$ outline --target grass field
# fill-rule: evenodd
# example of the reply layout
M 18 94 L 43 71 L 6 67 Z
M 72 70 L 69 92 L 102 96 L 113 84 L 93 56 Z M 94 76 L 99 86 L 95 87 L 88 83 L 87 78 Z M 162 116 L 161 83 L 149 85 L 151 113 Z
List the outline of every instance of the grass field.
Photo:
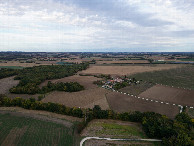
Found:
M 149 82 L 162 84 L 172 86 L 179 87 L 183 88 L 194 89 L 194 81 L 193 83 L 194 77 L 194 66 L 192 65 L 188 66 L 182 67 L 181 68 L 177 68 L 166 70 L 156 71 L 150 72 L 138 73 L 134 75 L 131 75 L 131 77 L 135 77 L 138 80 L 148 81 Z
M 79 138 L 77 139 L 74 135 L 74 127 L 68 128 L 63 125 L 58 124 L 51 122 L 43 121 L 32 118 L 26 117 L 21 117 L 15 116 L 8 114 L 4 114 L 0 113 L 0 145 L 16 145 L 20 146 L 27 145 L 29 146 L 46 145 L 50 146 L 55 145 L 62 145 L 60 146 L 68 145 L 77 145 L 77 141 L 81 140 Z
M 141 126 L 139 124 L 131 122 L 127 122 L 114 120 L 94 120 L 89 123 L 89 124 L 83 131 L 81 134 L 81 136 L 92 136 L 114 138 L 126 138 L 136 139 L 143 138 L 147 138 L 143 131 L 142 130 Z M 138 145 L 153 145 L 152 143 L 148 142 L 136 142 L 118 141 L 113 141 L 95 140 L 87 140 L 89 141 L 85 142 L 85 146 L 94 145 L 127 145 L 131 144 Z M 158 144 L 160 144 L 159 142 Z

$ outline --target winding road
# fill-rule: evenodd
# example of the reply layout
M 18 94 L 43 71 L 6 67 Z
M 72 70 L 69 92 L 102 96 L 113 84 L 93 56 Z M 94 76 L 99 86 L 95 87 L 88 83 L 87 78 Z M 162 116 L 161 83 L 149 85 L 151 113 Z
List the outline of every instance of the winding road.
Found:
M 144 141 L 155 142 L 159 142 L 163 140 L 155 139 L 115 139 L 107 138 L 93 137 L 87 137 L 83 139 L 82 139 L 80 143 L 80 146 L 83 146 L 84 142 L 90 139 L 104 140 L 113 141 Z

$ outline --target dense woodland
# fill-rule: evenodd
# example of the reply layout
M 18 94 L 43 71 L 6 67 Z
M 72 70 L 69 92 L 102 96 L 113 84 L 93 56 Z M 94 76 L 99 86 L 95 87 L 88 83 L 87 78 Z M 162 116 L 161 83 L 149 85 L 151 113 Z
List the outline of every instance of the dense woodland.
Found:
M 47 85 L 47 86 L 42 89 L 40 89 L 38 85 L 39 85 L 46 80 L 57 79 L 74 75 L 76 73 L 79 71 L 86 69 L 89 65 L 86 63 L 80 63 L 82 64 L 64 65 L 57 65 L 37 66 L 26 68 L 20 70 L 8 69 L 1 69 L 0 72 L 0 78 L 8 77 L 11 76 L 16 75 L 15 80 L 20 80 L 19 84 L 15 87 L 11 88 L 10 91 L 11 93 L 22 94 L 28 94 L 45 93 L 46 91 L 61 90 L 59 91 L 63 90 L 60 88 L 63 88 L 65 92 L 66 91 L 70 92 L 82 90 L 83 88 L 82 86 L 77 83 L 62 83 L 54 85 L 52 83 L 52 88 Z
M 162 139 L 163 141 L 163 145 L 171 146 L 175 146 L 179 145 L 184 146 L 190 146 L 192 145 L 192 141 L 194 138 L 193 134 L 191 131 L 192 127 L 193 129 L 193 124 L 191 118 L 184 112 L 181 113 L 176 116 L 174 120 L 167 118 L 169 117 L 152 112 L 146 112 L 142 113 L 137 111 L 133 112 L 117 113 L 111 110 L 102 110 L 99 106 L 95 105 L 93 109 L 70 108 L 60 104 L 54 103 L 43 103 L 39 101 L 37 101 L 33 98 L 29 99 L 16 98 L 12 99 L 2 96 L 0 96 L 0 106 L 17 106 L 22 107 L 26 109 L 39 110 L 43 110 L 57 113 L 67 115 L 69 115 L 82 118 L 85 117 L 83 122 L 78 125 L 77 126 L 79 132 L 93 119 L 113 119 L 126 121 L 137 122 L 141 123 L 142 126 L 144 131 L 148 137 Z
M 19 74 L 19 70 L 15 69 L 1 68 L 0 71 L 0 79 L 12 76 Z

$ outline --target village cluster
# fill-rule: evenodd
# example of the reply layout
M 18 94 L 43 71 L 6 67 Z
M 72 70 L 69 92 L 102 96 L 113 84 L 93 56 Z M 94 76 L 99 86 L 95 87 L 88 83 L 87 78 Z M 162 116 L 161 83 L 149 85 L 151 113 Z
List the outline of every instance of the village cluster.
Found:
M 109 80 L 102 81 L 103 85 L 102 84 L 102 88 L 113 89 L 115 89 L 113 88 L 117 85 L 124 85 L 125 86 L 130 85 L 134 83 L 135 84 L 140 84 L 140 81 L 138 81 L 134 78 L 132 78 L 132 79 L 125 76 L 124 78 L 120 77 L 113 77 Z

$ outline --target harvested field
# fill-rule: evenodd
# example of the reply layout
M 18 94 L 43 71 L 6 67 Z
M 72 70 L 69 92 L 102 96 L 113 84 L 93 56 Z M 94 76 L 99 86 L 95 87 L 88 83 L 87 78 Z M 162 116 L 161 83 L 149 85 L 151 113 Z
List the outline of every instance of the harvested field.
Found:
M 153 84 L 145 82 L 140 82 L 142 83 L 135 85 L 137 84 L 133 84 L 129 86 L 119 89 L 119 91 L 126 93 L 128 93 L 134 95 L 138 95 L 143 92 L 147 90 L 148 89 L 153 86 Z
M 19 82 L 19 80 L 14 80 L 14 77 L 10 77 L 6 78 L 0 79 L 0 94 L 8 94 L 9 93 L 9 89 L 13 87 L 14 86 L 16 86 Z
M 163 101 L 167 102 L 172 103 L 183 105 L 187 105 L 194 106 L 194 91 L 192 90 L 188 90 L 177 88 L 170 87 L 166 86 L 159 85 L 155 85 L 139 95 L 141 97 Z
M 174 65 L 167 64 L 163 65 L 136 65 L 120 66 L 114 66 L 116 65 L 110 66 L 99 66 L 95 65 L 91 66 L 86 70 L 82 71 L 81 73 L 88 74 L 103 74 L 120 75 L 131 75 L 137 73 L 147 72 L 161 70 L 166 70 L 168 69 L 181 67 L 183 65 Z
M 96 81 L 101 79 L 91 76 L 85 76 L 73 75 L 75 76 L 64 77 L 66 78 L 59 79 L 49 80 L 53 83 L 62 82 L 77 82 L 84 86 L 85 88 L 86 89 L 90 89 L 98 87 L 94 84 L 93 85 L 93 81 Z M 48 81 L 48 80 L 46 81 L 42 83 L 41 83 L 39 87 L 42 87 L 47 85 Z
M 146 60 L 114 60 L 112 61 L 97 61 L 96 65 L 97 64 L 137 64 L 135 63 L 140 64 L 144 64 L 145 63 L 146 64 L 150 62 Z
M 179 112 L 179 108 L 177 106 L 173 106 L 164 104 L 157 103 L 144 100 L 139 99 L 126 95 L 124 95 L 120 93 L 114 92 L 110 92 L 112 93 L 107 94 L 107 100 L 111 109 L 117 112 L 123 112 L 136 111 L 145 112 L 150 111 L 162 114 L 162 115 L 166 115 L 171 118 L 174 118 L 176 114 L 180 113 Z
M 99 104 L 102 109 L 109 109 L 108 103 L 107 103 L 105 95 L 107 93 L 111 91 L 109 91 L 101 88 L 95 87 L 97 88 L 85 90 L 77 92 L 70 93 L 66 92 L 62 92 L 56 91 L 51 93 L 47 95 L 46 96 L 42 101 L 45 102 L 51 102 L 63 104 L 69 107 L 79 107 L 83 108 L 90 107 L 90 108 L 97 104 Z

